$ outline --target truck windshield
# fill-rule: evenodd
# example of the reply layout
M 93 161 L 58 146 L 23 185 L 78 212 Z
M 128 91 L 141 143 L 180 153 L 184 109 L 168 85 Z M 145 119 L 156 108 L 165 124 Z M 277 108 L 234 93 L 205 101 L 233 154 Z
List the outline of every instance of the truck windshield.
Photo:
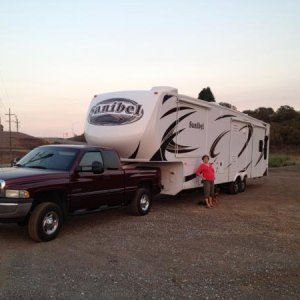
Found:
M 69 170 L 70 167 L 78 152 L 78 149 L 64 148 L 44 147 L 40 147 L 33 150 L 26 155 L 20 160 L 18 162 L 15 166 L 21 167 L 36 168 L 41 169 L 64 170 Z

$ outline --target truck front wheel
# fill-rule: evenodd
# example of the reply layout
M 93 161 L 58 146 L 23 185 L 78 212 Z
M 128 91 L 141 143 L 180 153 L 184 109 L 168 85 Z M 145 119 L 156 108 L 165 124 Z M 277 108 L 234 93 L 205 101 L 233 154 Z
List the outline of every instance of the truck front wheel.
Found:
M 130 204 L 130 210 L 133 215 L 145 215 L 149 213 L 152 203 L 151 195 L 149 191 L 147 189 L 143 188 L 139 188 L 136 193 L 135 197 Z
M 49 241 L 55 238 L 58 234 L 62 226 L 62 211 L 60 207 L 55 203 L 50 202 L 46 202 L 38 205 L 33 211 L 30 217 L 28 225 L 28 231 L 30 236 L 33 240 L 38 242 L 45 241 Z

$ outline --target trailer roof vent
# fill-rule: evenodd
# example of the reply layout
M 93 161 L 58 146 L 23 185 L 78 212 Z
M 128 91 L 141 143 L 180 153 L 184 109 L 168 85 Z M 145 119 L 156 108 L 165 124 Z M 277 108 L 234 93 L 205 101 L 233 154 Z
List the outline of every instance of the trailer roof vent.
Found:
M 153 87 L 151 90 L 151 91 L 156 92 L 164 92 L 174 94 L 178 94 L 178 90 L 176 88 L 165 86 L 156 86 L 157 87 Z

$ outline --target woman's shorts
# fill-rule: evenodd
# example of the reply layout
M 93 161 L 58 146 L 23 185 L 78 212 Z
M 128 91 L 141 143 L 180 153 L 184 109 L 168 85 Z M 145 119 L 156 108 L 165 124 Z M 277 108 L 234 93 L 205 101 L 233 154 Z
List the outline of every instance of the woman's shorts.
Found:
M 203 180 L 204 196 L 204 198 L 213 197 L 214 195 L 214 181 Z

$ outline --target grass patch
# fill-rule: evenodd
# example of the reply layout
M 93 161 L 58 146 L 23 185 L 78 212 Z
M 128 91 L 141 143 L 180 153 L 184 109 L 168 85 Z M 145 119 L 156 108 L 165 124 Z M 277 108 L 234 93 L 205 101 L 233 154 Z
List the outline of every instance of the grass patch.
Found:
M 269 160 L 269 167 L 277 167 L 288 166 L 295 165 L 296 163 L 296 161 L 289 156 L 288 155 L 278 154 L 271 154 Z

